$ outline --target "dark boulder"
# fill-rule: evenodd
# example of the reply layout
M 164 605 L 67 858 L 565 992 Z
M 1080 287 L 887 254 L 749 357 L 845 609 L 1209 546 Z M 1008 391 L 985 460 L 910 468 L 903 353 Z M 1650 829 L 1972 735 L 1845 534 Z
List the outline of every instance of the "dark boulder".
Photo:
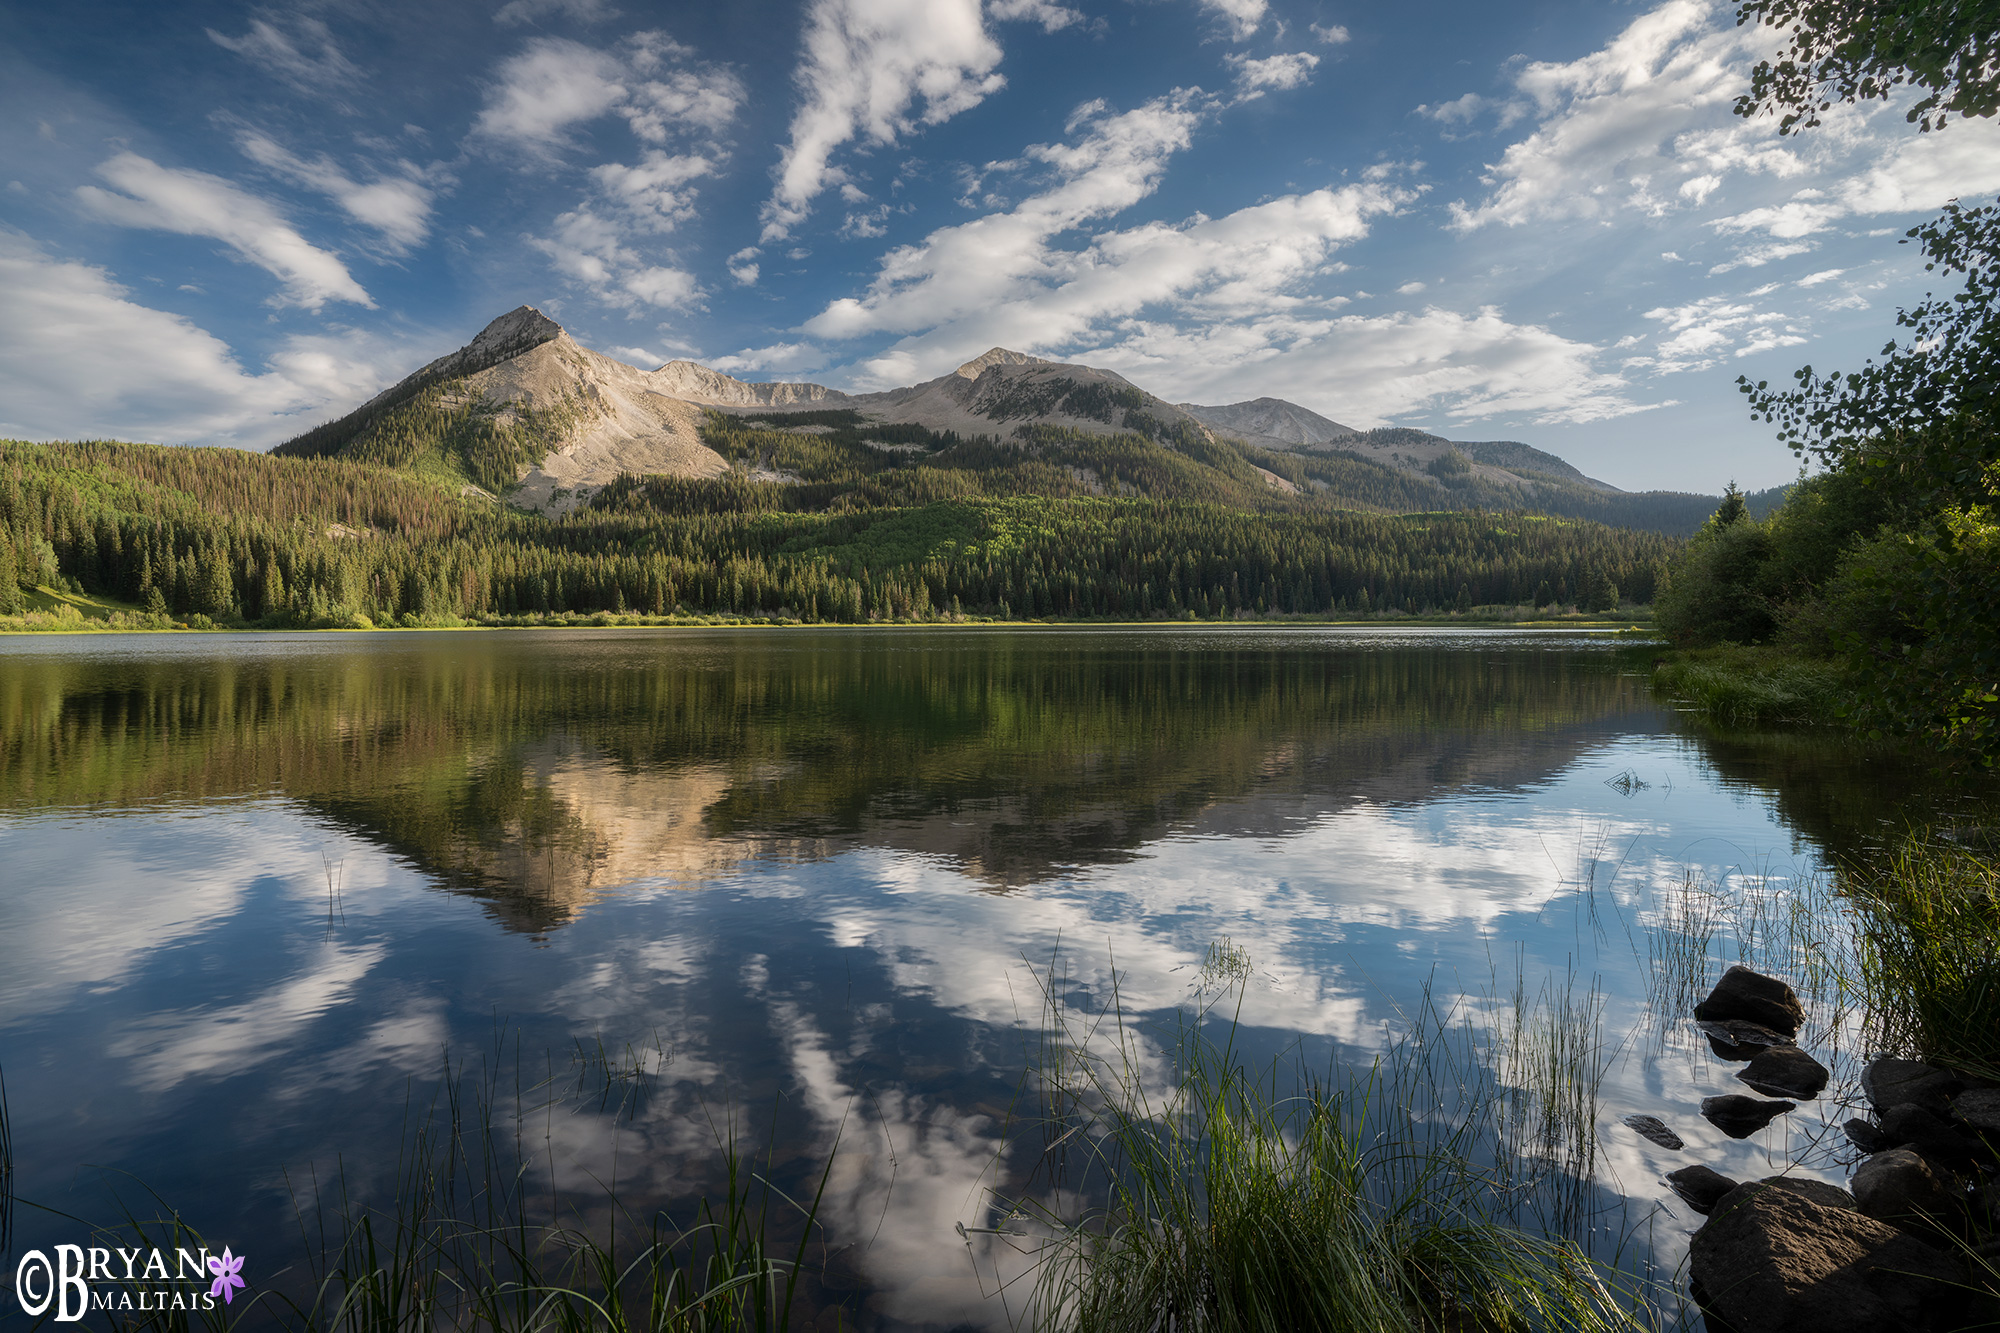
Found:
M 1859 1210 L 1868 1216 L 1906 1229 L 1935 1234 L 1957 1234 L 1966 1219 L 1968 1198 L 1964 1184 L 1908 1147 L 1878 1153 L 1858 1165 L 1851 1178 L 1850 1187 Z
M 1738 1094 L 1704 1098 L 1700 1107 L 1701 1115 L 1731 1138 L 1744 1138 L 1761 1129 L 1773 1119 L 1796 1108 L 1794 1103 L 1787 1101 L 1766 1101 Z
M 1769 1095 L 1802 1100 L 1816 1098 L 1827 1084 L 1829 1071 L 1811 1056 L 1793 1046 L 1774 1046 L 1763 1049 L 1736 1077 L 1757 1091 Z
M 1946 1071 L 1919 1062 L 1890 1057 L 1882 1057 L 1868 1063 L 1862 1074 L 1862 1091 L 1872 1107 L 1880 1113 L 1901 1105 L 1917 1105 L 1942 1114 L 1948 1110 L 1949 1098 L 1963 1088 L 1961 1080 Z
M 1794 1044 L 1793 1036 L 1755 1022 L 1738 1019 L 1726 1020 L 1697 1020 L 1695 1026 L 1713 1041 L 1734 1047 L 1759 1047 Z
M 1672 1150 L 1680 1150 L 1685 1146 L 1682 1138 L 1656 1117 L 1636 1114 L 1623 1117 L 1622 1123 L 1658 1146 Z
M 1896 1106 L 1878 1116 L 1883 1137 L 1893 1144 L 1912 1147 L 1922 1154 L 1955 1169 L 1969 1165 L 1984 1155 L 1984 1145 L 1978 1137 L 1955 1123 L 1919 1105 L 1905 1104 Z
M 1677 1195 L 1697 1213 L 1706 1216 L 1722 1198 L 1737 1187 L 1739 1182 L 1704 1165 L 1693 1165 L 1668 1173 L 1664 1178 Z
M 1775 1179 L 1740 1186 L 1721 1199 L 1690 1245 L 1690 1271 L 1706 1313 L 1742 1333 L 1910 1333 L 1953 1326 L 1962 1307 L 1963 1270 L 1957 1262 L 1900 1231 L 1840 1204 L 1845 1192 L 1829 1186 L 1809 1190 Z
M 1803 1008 L 1792 988 L 1785 982 L 1737 965 L 1729 968 L 1705 1000 L 1696 1006 L 1694 1016 L 1697 1020 L 1716 1021 L 1742 1020 L 1774 1030 L 1789 1038 L 1796 1034 L 1804 1017 Z
M 1959 1095 L 1951 1104 L 1951 1110 L 1956 1119 L 1969 1128 L 1985 1133 L 2000 1134 L 2000 1089 L 1975 1088 Z
M 1865 1154 L 1879 1153 L 1896 1146 L 1896 1142 L 1870 1121 L 1864 1119 L 1854 1118 L 1844 1122 L 1843 1129 L 1851 1143 Z

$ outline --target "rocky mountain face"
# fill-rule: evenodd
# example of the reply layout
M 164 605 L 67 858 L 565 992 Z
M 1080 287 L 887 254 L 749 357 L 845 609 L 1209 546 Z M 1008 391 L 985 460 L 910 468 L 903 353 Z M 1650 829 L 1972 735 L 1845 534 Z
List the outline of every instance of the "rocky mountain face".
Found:
M 696 477 L 720 476 L 731 465 L 702 439 L 702 422 L 708 410 L 743 417 L 818 410 L 851 410 L 865 422 L 1005 440 L 1022 426 L 1049 426 L 1096 434 L 1136 432 L 1172 447 L 1228 440 L 1282 453 L 1345 453 L 1402 473 L 1433 478 L 1469 476 L 1531 496 L 1540 479 L 1613 491 L 1550 455 L 1513 442 L 1461 445 L 1415 430 L 1359 431 L 1287 401 L 1267 397 L 1221 406 L 1169 403 L 1108 370 L 1048 360 L 996 347 L 941 377 L 906 388 L 854 395 L 812 383 L 750 383 L 693 362 L 676 360 L 646 371 L 580 346 L 553 319 L 524 305 L 496 319 L 464 347 L 429 364 L 355 411 L 278 447 L 278 454 L 349 456 L 470 476 L 485 490 L 509 489 L 514 503 L 549 513 L 562 513 L 624 473 Z

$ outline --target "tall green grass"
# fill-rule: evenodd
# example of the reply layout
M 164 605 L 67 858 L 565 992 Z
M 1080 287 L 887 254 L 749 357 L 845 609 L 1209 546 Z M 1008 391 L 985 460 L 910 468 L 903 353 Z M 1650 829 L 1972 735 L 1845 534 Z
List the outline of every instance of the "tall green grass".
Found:
M 1436 1329 L 1610 1330 L 1644 1327 L 1655 1298 L 1560 1231 L 1580 1220 L 1579 1181 L 1589 1180 L 1596 1088 L 1603 1067 L 1588 1003 L 1518 1013 L 1480 1055 L 1472 1028 L 1425 1006 L 1401 1041 L 1359 1078 L 1305 1077 L 1275 1064 L 1254 1072 L 1238 1052 L 1236 1014 L 1219 1015 L 1213 990 L 1161 1034 L 1159 1052 L 1117 1002 L 1092 1015 L 1060 1003 L 1052 965 L 1037 1077 L 1043 1092 L 1043 1168 L 1058 1205 L 1015 1197 L 1003 1210 L 1039 1233 L 1032 1326 L 1081 1333 L 1325 1330 L 1329 1333 L 1408 1333 Z M 1212 952 L 1203 980 L 1240 999 L 1248 965 L 1236 951 Z M 1157 1052 L 1173 1072 L 1163 1082 Z
M 1652 668 L 1653 685 L 1685 707 L 1725 726 L 1796 725 L 1832 725 L 1838 723 L 1847 697 L 1839 669 L 1831 663 L 1789 655 L 1777 649 L 1728 647 L 1681 651 Z
M 404 1136 L 387 1195 L 365 1198 L 341 1170 L 325 1183 L 310 1175 L 293 1189 L 296 1262 L 287 1268 L 257 1274 L 257 1285 L 215 1310 L 118 1313 L 112 1327 L 156 1333 L 270 1327 L 300 1333 L 425 1333 L 442 1328 L 511 1333 L 772 1333 L 798 1326 L 812 1248 L 824 1242 L 817 1220 L 831 1155 L 812 1198 L 795 1201 L 755 1169 L 727 1124 L 715 1127 L 723 1185 L 678 1223 L 662 1213 L 635 1219 L 620 1206 L 616 1179 L 605 1182 L 600 1221 L 541 1197 L 517 1132 L 534 1112 L 593 1100 L 616 1116 L 627 1107 L 606 1100 L 642 1097 L 646 1078 L 644 1061 L 615 1060 L 600 1049 L 578 1051 L 575 1078 L 559 1089 L 553 1077 L 507 1096 L 492 1064 L 479 1078 L 448 1067 L 435 1096 Z M 204 1239 L 179 1215 L 153 1195 L 148 1216 L 128 1205 L 122 1225 L 96 1231 L 93 1244 L 197 1249 Z
M 1935 1061 L 1958 1071 L 2000 1079 L 2000 866 L 1990 854 L 1920 834 L 1904 840 L 1879 861 L 1849 863 L 1836 873 L 1840 889 L 1858 910 L 1860 974 L 1875 1038 L 1882 1049 Z

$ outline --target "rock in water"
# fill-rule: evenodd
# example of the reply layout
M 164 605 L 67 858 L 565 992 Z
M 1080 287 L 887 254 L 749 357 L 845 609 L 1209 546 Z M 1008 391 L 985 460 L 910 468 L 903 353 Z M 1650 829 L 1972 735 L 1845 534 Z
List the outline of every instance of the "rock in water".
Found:
M 1622 1123 L 1658 1146 L 1673 1150 L 1681 1150 L 1684 1145 L 1683 1140 L 1660 1120 L 1654 1116 L 1634 1114 L 1623 1117 Z
M 1695 1026 L 1714 1041 L 1733 1046 L 1761 1047 L 1794 1044 L 1793 1037 L 1761 1024 L 1739 1019 L 1726 1020 L 1697 1020 Z
M 1896 1142 L 1870 1121 L 1857 1118 L 1845 1122 L 1843 1129 L 1851 1143 L 1863 1153 L 1872 1154 L 1884 1151 L 1894 1146 Z
M 1761 1129 L 1777 1116 L 1796 1109 L 1795 1103 L 1787 1101 L 1766 1101 L 1737 1094 L 1704 1098 L 1700 1107 L 1702 1115 L 1731 1138 L 1743 1138 Z
M 1860 1164 L 1851 1176 L 1851 1190 L 1860 1211 L 1876 1220 L 1907 1228 L 1950 1234 L 1965 1218 L 1967 1195 L 1961 1184 L 1910 1148 L 1898 1148 L 1876 1154 Z
M 1879 1115 L 1882 1135 L 1890 1144 L 1911 1146 L 1925 1155 L 1955 1166 L 1965 1166 L 1980 1156 L 1983 1145 L 1978 1138 L 1955 1123 L 1919 1105 L 1904 1103 Z
M 1960 1080 L 1947 1072 L 1919 1062 L 1890 1057 L 1882 1057 L 1870 1062 L 1862 1074 L 1862 1090 L 1870 1104 L 1880 1113 L 1902 1105 L 1918 1105 L 1934 1112 L 1946 1112 L 1950 1096 L 1959 1092 L 1963 1086 Z
M 1736 1077 L 1757 1091 L 1769 1095 L 1803 1100 L 1816 1098 L 1826 1085 L 1829 1075 L 1827 1069 L 1812 1057 L 1793 1046 L 1774 1046 L 1766 1048 L 1743 1069 L 1737 1072 Z
M 1690 1270 L 1706 1310 L 1742 1333 L 1880 1333 L 1949 1327 L 1960 1303 L 1954 1285 L 1965 1278 L 1960 1264 L 1903 1233 L 1838 1203 L 1845 1193 L 1827 1185 L 1816 1191 L 1798 1187 L 1807 1183 L 1775 1179 L 1740 1186 L 1721 1199 L 1690 1245 Z
M 1970 1128 L 1986 1133 L 2000 1134 L 2000 1089 L 1982 1088 L 1964 1092 L 1955 1099 L 1951 1108 L 1957 1119 Z
M 1705 1000 L 1695 1007 L 1694 1016 L 1697 1020 L 1722 1022 L 1742 1020 L 1782 1033 L 1788 1039 L 1796 1034 L 1804 1016 L 1803 1008 L 1792 988 L 1781 980 L 1760 974 L 1739 964 L 1728 969 Z
M 1665 1180 L 1680 1198 L 1697 1213 L 1707 1216 L 1722 1198 L 1738 1186 L 1739 1182 L 1721 1174 L 1704 1165 L 1694 1165 L 1666 1174 Z

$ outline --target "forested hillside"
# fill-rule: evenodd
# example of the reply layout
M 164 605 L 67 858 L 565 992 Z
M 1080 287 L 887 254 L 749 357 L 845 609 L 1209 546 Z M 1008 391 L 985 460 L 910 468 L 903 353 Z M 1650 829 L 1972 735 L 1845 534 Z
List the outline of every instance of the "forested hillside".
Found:
M 20 585 L 65 587 L 128 602 L 154 616 L 269 625 L 441 624 L 556 614 L 729 614 L 819 621 L 922 620 L 953 616 L 1179 618 L 1452 610 L 1478 605 L 1577 604 L 1600 609 L 1649 600 L 1674 540 L 1580 521 L 1469 512 L 1384 515 L 1283 503 L 1244 508 L 1243 496 L 1287 500 L 1244 459 L 1214 467 L 1131 436 L 1088 445 L 1098 475 L 1163 492 L 1143 495 L 946 490 L 967 477 L 1075 467 L 1066 436 L 985 472 L 914 465 L 868 471 L 838 435 L 775 431 L 745 423 L 737 443 L 745 458 L 811 470 L 822 479 L 793 487 L 748 481 L 628 480 L 594 506 L 553 521 L 454 491 L 429 478 L 347 458 L 276 458 L 237 451 L 106 443 L 0 444 L 0 615 L 20 610 Z M 929 455 L 1014 447 L 937 438 L 908 442 Z M 774 499 L 809 494 L 822 487 L 823 508 L 800 511 Z

